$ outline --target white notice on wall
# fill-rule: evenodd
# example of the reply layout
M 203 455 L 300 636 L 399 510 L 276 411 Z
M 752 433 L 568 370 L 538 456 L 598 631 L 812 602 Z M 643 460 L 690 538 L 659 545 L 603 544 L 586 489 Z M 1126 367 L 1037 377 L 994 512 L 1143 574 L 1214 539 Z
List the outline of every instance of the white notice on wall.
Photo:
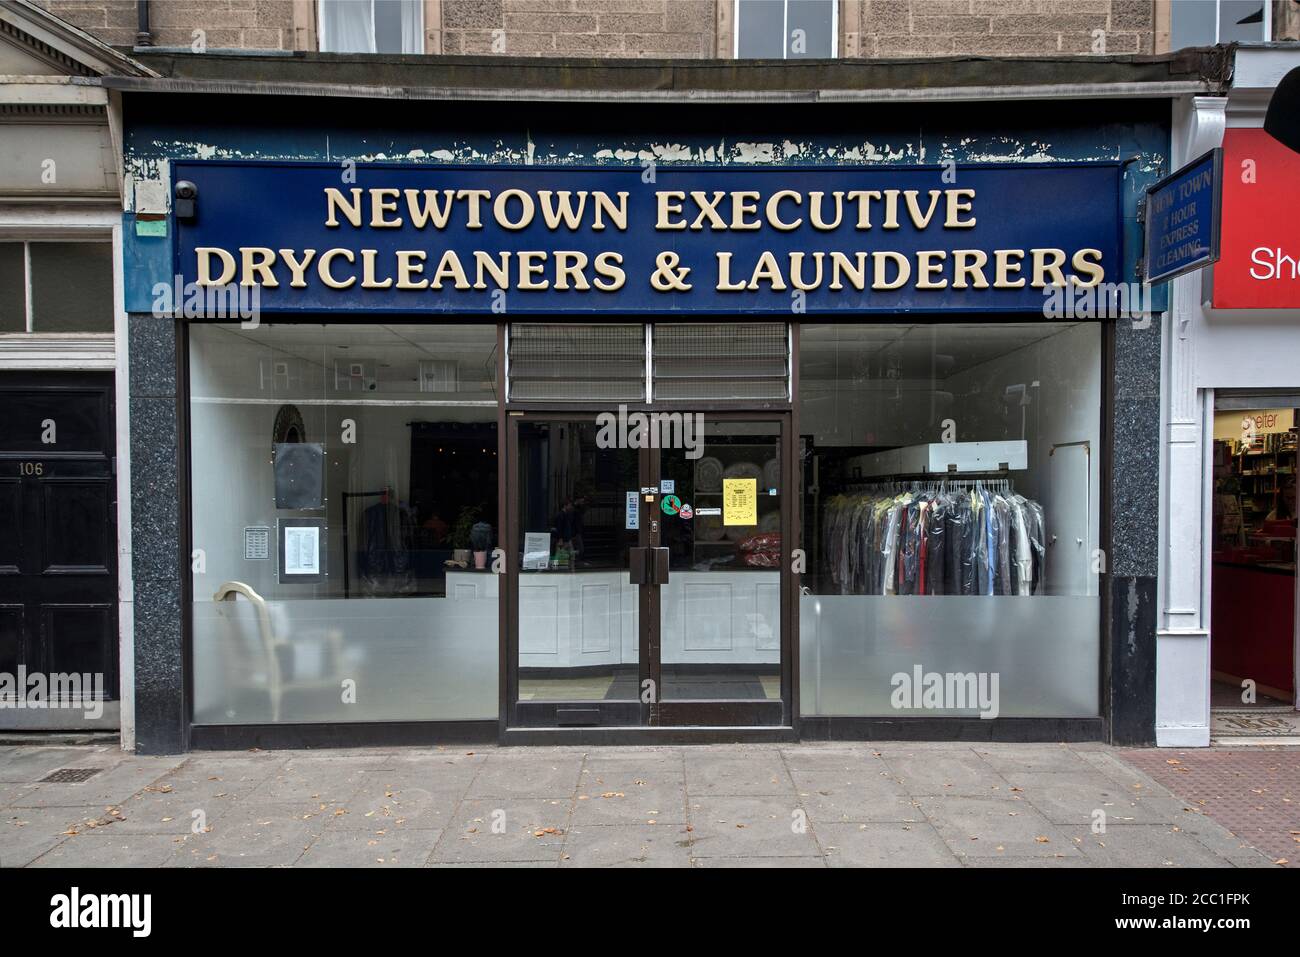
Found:
M 525 538 L 523 560 L 523 570 L 546 570 L 549 564 L 550 542 L 550 532 L 525 532 Z
M 319 548 L 320 528 L 316 526 L 291 526 L 284 529 L 285 542 L 284 557 L 284 575 L 320 575 Z

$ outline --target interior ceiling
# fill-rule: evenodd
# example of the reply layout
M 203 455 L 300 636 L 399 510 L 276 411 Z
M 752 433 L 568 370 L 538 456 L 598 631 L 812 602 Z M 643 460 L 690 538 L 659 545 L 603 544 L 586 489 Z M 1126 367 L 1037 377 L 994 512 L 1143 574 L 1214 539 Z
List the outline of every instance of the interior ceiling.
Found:
M 802 380 L 834 380 L 841 377 L 866 374 L 888 368 L 903 378 L 946 378 L 1026 347 L 1065 330 L 1071 324 L 1041 323 L 932 324 L 861 325 L 804 325 L 800 332 L 800 374 Z
M 375 324 L 264 324 L 248 330 L 223 326 L 222 330 L 245 340 L 247 345 L 317 363 L 336 358 L 372 359 L 386 366 L 413 365 L 418 359 L 449 359 L 486 361 L 496 345 L 496 327 L 485 325 L 442 325 L 434 327 L 411 325 Z
M 870 377 L 888 368 L 891 377 L 916 378 L 947 378 L 1065 331 L 1070 323 L 1019 323 L 903 324 L 806 324 L 800 330 L 800 376 L 806 381 L 834 380 L 846 377 Z M 495 326 L 479 324 L 404 325 L 379 323 L 329 324 L 278 323 L 247 330 L 223 325 L 221 330 L 244 340 L 244 344 L 324 365 L 338 358 L 370 359 L 385 367 L 414 367 L 418 359 L 449 359 L 487 363 L 496 345 Z

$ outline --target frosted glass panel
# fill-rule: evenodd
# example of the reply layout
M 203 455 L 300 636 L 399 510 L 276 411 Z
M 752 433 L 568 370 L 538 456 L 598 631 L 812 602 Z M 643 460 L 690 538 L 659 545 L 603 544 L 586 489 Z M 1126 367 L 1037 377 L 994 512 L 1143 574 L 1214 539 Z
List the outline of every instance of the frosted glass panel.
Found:
M 982 597 L 958 596 L 866 596 L 804 595 L 800 604 L 801 711 L 804 716 L 980 716 L 979 698 L 967 696 L 968 708 L 953 707 L 956 698 L 946 697 L 938 708 L 925 706 L 925 695 L 897 696 L 898 689 L 923 691 L 931 674 L 943 675 L 949 687 L 957 683 L 947 675 L 972 675 L 989 690 L 996 688 L 995 702 L 998 717 L 1093 717 L 1099 714 L 1099 598 L 1086 596 Z M 919 707 L 896 706 L 896 699 Z
M 204 601 L 194 603 L 194 680 L 196 724 L 223 724 L 496 719 L 497 711 L 498 651 L 498 602 L 492 597 L 335 599 L 266 601 L 264 616 L 258 603 L 241 597 L 220 602 Z

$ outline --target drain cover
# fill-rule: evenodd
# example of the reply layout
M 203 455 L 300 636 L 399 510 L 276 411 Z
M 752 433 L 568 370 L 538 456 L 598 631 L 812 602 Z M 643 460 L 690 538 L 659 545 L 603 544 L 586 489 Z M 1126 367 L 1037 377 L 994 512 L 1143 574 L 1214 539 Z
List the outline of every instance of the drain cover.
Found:
M 100 772 L 100 768 L 65 768 L 51 772 L 37 783 L 82 783 Z

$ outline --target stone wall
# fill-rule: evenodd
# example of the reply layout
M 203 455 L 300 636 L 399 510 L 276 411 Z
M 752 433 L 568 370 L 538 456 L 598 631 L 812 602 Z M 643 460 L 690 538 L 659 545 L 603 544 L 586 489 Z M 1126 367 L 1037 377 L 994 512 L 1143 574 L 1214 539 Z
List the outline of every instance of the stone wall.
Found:
M 881 58 L 975 54 L 992 56 L 1097 53 L 1152 53 L 1159 0 L 839 0 L 841 57 Z M 427 50 L 434 53 L 522 56 L 601 56 L 635 58 L 700 58 L 732 56 L 733 0 L 425 0 Z M 314 49 L 315 0 L 152 0 L 150 21 L 156 45 L 190 47 L 195 29 L 203 29 L 208 48 Z M 56 14 L 112 44 L 129 46 L 135 42 L 136 0 L 36 0 Z

